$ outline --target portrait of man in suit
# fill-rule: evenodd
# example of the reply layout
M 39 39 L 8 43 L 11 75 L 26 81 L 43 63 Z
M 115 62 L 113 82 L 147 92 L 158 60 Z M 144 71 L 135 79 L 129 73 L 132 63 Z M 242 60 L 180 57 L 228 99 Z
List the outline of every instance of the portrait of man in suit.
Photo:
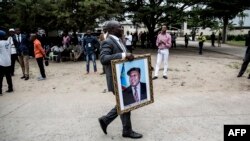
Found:
M 140 82 L 141 76 L 141 72 L 140 68 L 134 67 L 127 72 L 127 74 L 129 77 L 130 86 L 125 89 L 122 93 L 123 97 L 124 106 L 127 106 L 134 103 L 139 102 L 142 100 L 147 99 L 147 94 L 146 83 Z

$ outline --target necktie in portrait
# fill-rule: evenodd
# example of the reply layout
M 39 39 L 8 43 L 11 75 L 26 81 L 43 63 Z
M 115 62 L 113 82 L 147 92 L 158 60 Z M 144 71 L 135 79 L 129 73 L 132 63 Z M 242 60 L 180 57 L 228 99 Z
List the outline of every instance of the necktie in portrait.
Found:
M 138 96 L 137 87 L 135 85 L 134 89 L 135 93 L 134 91 L 134 98 L 137 103 L 139 100 Z

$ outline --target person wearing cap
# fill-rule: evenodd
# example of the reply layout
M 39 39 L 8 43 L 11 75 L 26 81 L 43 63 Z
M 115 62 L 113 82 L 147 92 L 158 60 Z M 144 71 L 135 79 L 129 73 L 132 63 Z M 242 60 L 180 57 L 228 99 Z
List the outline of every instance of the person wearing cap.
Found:
M 17 49 L 17 51 L 19 62 L 21 66 L 23 75 L 21 78 L 21 79 L 28 80 L 29 78 L 29 55 L 28 40 L 26 36 L 27 35 L 21 34 L 21 32 L 19 28 L 16 28 L 15 31 L 15 36 L 13 36 L 13 40 L 15 45 Z
M 2 95 L 2 87 L 3 77 L 6 76 L 6 78 L 8 86 L 8 90 L 5 92 L 13 92 L 13 87 L 11 75 L 10 71 L 11 61 L 11 47 L 8 41 L 6 39 L 5 41 L 6 32 L 5 32 L 1 30 L 0 31 L 0 73 L 1 71 L 0 76 L 0 95 Z
M 123 97 L 124 106 L 128 106 L 128 105 L 136 103 L 141 101 L 145 99 L 147 99 L 147 94 L 146 83 L 140 82 L 141 74 L 140 68 L 134 67 L 127 72 L 127 74 L 129 77 L 130 86 L 125 89 L 122 93 Z
M 15 31 L 12 27 L 10 30 L 9 28 L 9 36 L 7 40 L 8 40 L 11 46 L 11 65 L 10 72 L 12 76 L 14 76 L 15 68 L 15 62 L 18 61 L 19 63 L 17 52 L 16 47 L 13 40 L 13 37 L 15 33 Z
M 34 54 L 37 61 L 37 63 L 39 67 L 41 76 L 39 77 L 38 78 L 39 82 L 41 80 L 45 80 L 46 78 L 45 70 L 44 67 L 43 62 L 43 58 L 44 58 L 46 54 L 45 55 L 45 51 L 42 47 L 42 46 L 41 42 L 37 39 L 37 35 L 35 34 L 30 34 L 30 40 L 33 41 L 34 45 Z
M 101 48 L 100 58 L 102 65 L 104 65 L 106 72 L 106 78 L 108 89 L 108 91 L 111 91 L 114 95 L 113 78 L 111 63 L 111 60 L 120 59 L 126 59 L 130 61 L 132 61 L 134 58 L 133 54 L 129 53 L 128 52 L 125 46 L 122 42 L 121 39 L 123 35 L 123 28 L 119 22 L 117 21 L 111 21 L 107 23 L 106 28 L 108 32 L 109 35 L 106 40 L 102 43 Z M 142 134 L 135 132 L 132 128 L 131 118 L 131 113 L 130 111 L 120 115 L 120 116 L 122 123 L 123 130 L 122 131 L 122 136 L 128 138 L 142 138 Z M 106 115 L 104 115 L 98 119 L 99 122 L 102 130 L 106 135 L 107 133 L 107 129 L 108 125 L 118 117 L 117 108 L 115 105 Z

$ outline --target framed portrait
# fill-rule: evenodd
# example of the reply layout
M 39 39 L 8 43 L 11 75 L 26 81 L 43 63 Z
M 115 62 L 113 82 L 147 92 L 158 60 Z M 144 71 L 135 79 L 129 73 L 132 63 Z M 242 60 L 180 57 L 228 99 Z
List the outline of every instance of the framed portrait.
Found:
M 114 92 L 116 96 L 117 110 L 119 115 L 120 114 L 121 114 L 144 106 L 154 102 L 153 91 L 152 77 L 151 62 L 151 58 L 150 54 L 146 54 L 144 55 L 140 55 L 135 57 L 133 61 L 129 61 L 125 59 L 112 60 L 111 64 L 112 64 L 113 81 L 114 87 Z

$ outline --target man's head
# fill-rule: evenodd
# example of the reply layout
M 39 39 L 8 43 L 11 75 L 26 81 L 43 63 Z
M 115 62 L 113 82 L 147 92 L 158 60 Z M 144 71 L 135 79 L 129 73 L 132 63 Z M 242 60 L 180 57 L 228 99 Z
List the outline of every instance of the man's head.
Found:
M 19 35 L 21 33 L 20 28 L 16 28 L 15 31 L 15 33 Z
M 119 22 L 117 21 L 109 21 L 106 26 L 106 28 L 109 34 L 111 34 L 117 36 L 119 38 L 123 36 L 123 31 L 124 33 L 123 28 Z
M 2 30 L 0 30 L 0 40 L 4 40 L 6 35 L 6 32 Z
M 91 35 L 91 31 L 89 30 L 87 30 L 86 35 L 89 36 Z
M 161 33 L 162 31 L 162 33 L 166 33 L 167 27 L 166 25 L 162 25 Z
M 140 72 L 141 74 L 140 68 L 134 67 L 130 69 L 127 73 L 128 76 L 129 74 L 129 81 L 131 86 L 136 86 L 140 81 Z
M 15 32 L 14 28 L 10 28 L 9 31 L 9 35 L 12 36 L 16 33 Z
M 127 31 L 127 35 L 129 35 L 129 31 Z
M 203 35 L 203 32 L 201 32 L 200 35 Z
M 37 35 L 33 33 L 31 33 L 30 36 L 30 40 L 33 41 L 37 38 Z

